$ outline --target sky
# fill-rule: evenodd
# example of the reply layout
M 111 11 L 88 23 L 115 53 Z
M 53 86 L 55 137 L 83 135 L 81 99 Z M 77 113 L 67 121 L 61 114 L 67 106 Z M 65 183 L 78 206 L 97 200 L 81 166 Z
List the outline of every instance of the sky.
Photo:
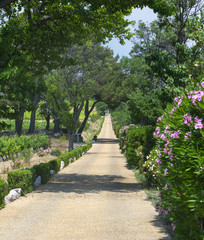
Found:
M 141 20 L 146 23 L 149 23 L 157 19 L 157 14 L 154 13 L 153 10 L 147 7 L 146 7 L 141 10 L 142 9 L 133 9 L 132 14 L 127 17 L 127 19 L 136 21 L 136 27 L 138 22 L 140 20 Z M 128 57 L 133 45 L 131 42 L 131 40 L 126 40 L 125 46 L 120 44 L 118 39 L 115 38 L 112 40 L 107 44 L 106 45 L 114 51 L 114 54 L 116 57 L 117 53 L 120 57 L 125 56 L 127 56 Z M 130 27 L 132 32 L 133 32 L 133 28 L 131 27 Z

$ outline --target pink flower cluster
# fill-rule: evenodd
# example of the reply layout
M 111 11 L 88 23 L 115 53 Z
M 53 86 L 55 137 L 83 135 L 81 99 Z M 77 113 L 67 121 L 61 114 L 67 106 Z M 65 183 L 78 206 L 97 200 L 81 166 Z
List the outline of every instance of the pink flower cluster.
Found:
M 129 128 L 129 126 L 123 126 L 119 131 L 120 134 L 127 131 Z
M 194 128 L 197 129 L 203 129 L 203 119 L 201 118 L 202 119 L 198 119 L 198 117 L 195 117 L 194 119 L 195 123 Z

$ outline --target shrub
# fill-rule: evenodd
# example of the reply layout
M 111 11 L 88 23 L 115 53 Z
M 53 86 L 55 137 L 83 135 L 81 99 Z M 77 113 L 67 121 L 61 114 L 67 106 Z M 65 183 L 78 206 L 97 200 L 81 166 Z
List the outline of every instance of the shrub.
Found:
M 58 171 L 59 173 L 61 163 L 61 159 L 55 159 L 53 160 L 52 160 L 48 162 L 49 168 L 49 170 L 54 170 L 56 174 Z
M 146 179 L 146 182 L 148 186 L 158 186 L 159 184 L 160 172 L 159 168 L 157 164 L 158 154 L 158 149 L 157 149 L 154 147 L 150 153 L 146 158 L 146 161 L 143 161 L 141 165 L 140 166 L 140 172 L 144 174 Z
M 175 99 L 174 105 L 169 107 L 166 111 L 163 116 L 158 119 L 158 124 L 154 134 L 157 139 L 157 143 L 160 150 L 158 154 L 157 164 L 161 173 L 160 180 L 160 186 L 159 201 L 156 207 L 160 214 L 168 215 L 166 216 L 171 220 L 172 228 L 179 239 L 192 240 L 198 240 L 203 239 L 204 235 L 204 190 L 204 134 L 204 81 L 199 86 L 195 86 L 191 91 L 187 91 Z
M 8 192 L 8 188 L 6 183 L 4 179 L 0 177 L 0 209 L 4 207 L 5 205 L 4 199 Z
M 35 171 L 34 171 L 30 169 L 24 169 L 20 170 L 21 169 L 13 171 L 12 171 L 8 173 L 8 182 L 9 188 L 10 190 L 16 188 L 21 188 L 23 193 L 24 194 L 25 194 L 32 191 L 34 188 L 34 180 L 36 176 L 35 173 L 36 175 Z
M 63 153 L 58 149 L 53 149 L 55 150 L 52 150 L 50 154 L 54 156 L 59 156 Z
M 47 163 L 41 163 L 38 165 L 33 166 L 34 170 L 35 169 L 37 176 L 41 176 L 41 180 L 42 184 L 44 184 L 48 182 L 50 178 L 50 171 L 49 164 Z
M 37 149 L 41 147 L 45 148 L 45 150 L 48 146 L 48 136 L 35 135 L 32 139 L 33 142 L 32 143 L 33 149 Z
M 133 124 L 128 125 L 130 126 L 124 126 L 120 129 L 119 134 L 119 139 L 120 147 L 126 154 L 128 164 L 132 167 L 139 167 L 139 161 L 145 161 L 147 156 L 151 150 L 155 143 L 155 141 L 153 138 L 153 131 L 154 127 L 150 126 L 136 126 Z

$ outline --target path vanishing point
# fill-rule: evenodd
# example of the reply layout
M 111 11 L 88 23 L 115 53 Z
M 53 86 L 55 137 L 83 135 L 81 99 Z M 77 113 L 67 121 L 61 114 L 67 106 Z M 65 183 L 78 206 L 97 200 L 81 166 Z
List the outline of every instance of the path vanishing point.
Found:
M 110 115 L 107 115 L 101 132 L 98 140 L 88 152 L 77 161 L 71 164 L 53 177 L 48 184 L 42 185 L 32 192 L 10 204 L 0 211 L 0 239 L 3 240 L 106 240 L 170 240 L 170 239 L 159 221 L 154 208 L 148 200 L 144 191 L 136 181 L 132 170 L 128 169 L 125 158 L 120 152 L 118 142 L 113 132 Z

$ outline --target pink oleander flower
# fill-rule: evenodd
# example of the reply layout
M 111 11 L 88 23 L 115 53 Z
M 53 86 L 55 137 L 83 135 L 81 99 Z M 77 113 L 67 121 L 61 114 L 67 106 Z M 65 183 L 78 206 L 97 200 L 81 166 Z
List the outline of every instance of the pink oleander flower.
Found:
M 168 150 L 168 148 L 164 148 L 164 153 L 168 153 L 169 148 Z
M 160 132 L 160 127 L 157 127 L 155 130 L 158 132 Z
M 171 225 L 173 232 L 175 229 L 176 227 L 177 226 L 172 223 Z
M 176 107 L 173 107 L 171 113 L 172 115 L 176 109 Z
M 159 191 L 158 196 L 159 198 L 161 195 L 161 191 Z
M 163 134 L 161 134 L 161 138 L 163 141 L 167 141 L 167 137 Z
M 168 153 L 169 157 L 170 156 L 172 152 L 172 148 L 171 148 Z
M 175 155 L 171 155 L 170 158 L 170 160 L 174 160 L 173 159 Z
M 165 145 L 166 149 L 167 147 L 170 143 L 168 140 Z
M 176 131 L 172 134 L 171 135 L 172 138 L 177 139 L 179 138 L 180 130 Z
M 186 135 L 184 138 L 185 141 L 189 139 L 188 135 L 187 137 Z
M 164 172 L 164 175 L 167 175 L 168 173 L 168 169 L 166 168 Z
M 165 188 L 167 190 L 169 190 L 168 185 L 166 183 Z
M 204 82 L 202 82 L 201 85 L 204 89 Z
M 189 115 L 189 113 L 187 113 L 184 115 L 184 119 L 182 120 L 184 120 L 184 124 L 188 125 L 189 127 L 190 125 L 190 124 L 192 121 L 192 117 L 193 116 Z
M 195 123 L 194 128 L 197 129 L 203 129 L 203 123 Z
M 168 210 L 165 210 L 165 214 L 167 215 L 168 214 Z
M 171 164 L 172 168 L 174 165 L 172 162 Z
M 159 164 L 163 164 L 162 163 L 161 159 L 157 159 L 157 163 Z
M 162 121 L 163 117 L 163 115 L 157 119 L 157 123 L 158 122 Z

